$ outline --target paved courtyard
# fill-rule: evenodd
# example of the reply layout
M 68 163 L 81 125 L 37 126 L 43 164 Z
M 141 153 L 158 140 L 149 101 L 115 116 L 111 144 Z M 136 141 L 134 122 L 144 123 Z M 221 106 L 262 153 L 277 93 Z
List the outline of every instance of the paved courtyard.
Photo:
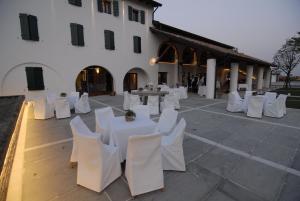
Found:
M 224 100 L 208 100 L 189 93 L 189 99 L 179 101 L 181 105 L 178 121 L 182 118 L 186 118 L 187 124 L 186 133 L 183 145 L 187 172 L 164 171 L 165 192 L 157 191 L 138 196 L 133 200 L 142 201 L 256 201 L 300 201 L 300 110 L 294 109 L 287 109 L 287 115 L 281 119 L 276 119 L 265 117 L 261 119 L 248 118 L 244 113 L 230 113 L 225 110 L 226 104 Z M 124 174 L 99 194 L 76 184 L 76 168 L 70 168 L 69 162 L 72 146 L 72 135 L 69 123 L 71 118 L 59 120 L 54 118 L 49 120 L 34 120 L 31 107 L 29 114 L 25 148 L 24 168 L 22 194 L 24 201 L 123 201 L 132 200 Z M 99 96 L 90 98 L 90 102 L 92 109 L 109 106 L 113 107 L 115 115 L 119 116 L 124 114 L 122 108 L 123 96 Z M 95 131 L 95 124 L 94 111 L 88 114 L 80 115 L 91 130 Z M 153 120 L 157 121 L 158 117 L 154 115 Z

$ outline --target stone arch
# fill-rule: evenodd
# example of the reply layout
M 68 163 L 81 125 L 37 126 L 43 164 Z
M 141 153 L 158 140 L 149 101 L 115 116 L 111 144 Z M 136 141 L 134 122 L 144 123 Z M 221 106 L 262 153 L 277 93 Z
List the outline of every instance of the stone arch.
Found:
M 185 65 L 197 65 L 197 54 L 195 49 L 190 47 L 187 47 L 183 50 L 182 55 L 182 64 Z
M 178 61 L 178 51 L 175 45 L 169 42 L 163 42 L 159 47 L 158 52 L 158 56 L 157 63 L 161 63 L 176 64 Z
M 124 77 L 123 82 L 123 89 L 124 91 L 137 90 L 138 88 L 145 87 L 149 80 L 149 76 L 147 72 L 143 69 L 138 67 L 134 67 L 128 71 Z
M 101 66 L 96 65 L 92 65 L 84 68 L 79 72 L 78 73 L 75 81 L 75 85 L 76 91 L 83 92 L 81 93 L 86 92 L 91 96 L 99 95 L 110 94 L 115 91 L 114 90 L 114 81 L 112 73 L 106 68 Z

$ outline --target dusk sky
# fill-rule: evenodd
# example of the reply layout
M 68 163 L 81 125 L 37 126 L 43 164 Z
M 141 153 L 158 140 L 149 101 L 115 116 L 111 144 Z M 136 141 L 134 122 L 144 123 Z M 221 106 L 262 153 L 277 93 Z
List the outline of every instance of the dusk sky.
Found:
M 295 35 L 300 31 L 300 0 L 183 0 L 157 0 L 164 5 L 158 9 L 155 14 L 155 19 L 175 27 L 215 40 L 234 46 L 241 52 L 271 62 L 276 51 L 284 44 L 285 40 Z M 292 73 L 300 76 L 300 66 Z

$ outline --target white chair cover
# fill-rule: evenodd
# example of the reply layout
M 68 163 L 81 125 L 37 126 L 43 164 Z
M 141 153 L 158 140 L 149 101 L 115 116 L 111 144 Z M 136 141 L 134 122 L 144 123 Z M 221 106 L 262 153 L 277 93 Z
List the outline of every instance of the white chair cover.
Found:
M 156 127 L 155 130 L 156 133 L 160 133 L 164 135 L 168 135 L 171 132 L 175 125 L 177 120 L 178 112 L 171 108 L 168 108 L 164 109 L 160 117 Z
M 70 106 L 70 109 L 74 109 L 74 107 L 75 103 L 79 101 L 79 92 L 73 92 L 75 91 L 71 92 L 69 96 L 68 97 L 69 102 Z
M 106 108 L 96 109 L 95 111 L 96 131 L 97 133 L 101 133 L 102 135 L 102 139 L 103 143 L 107 144 L 109 143 L 109 139 L 111 128 L 111 119 L 115 117 L 113 111 L 111 107 L 104 107 Z
M 129 95 L 130 101 L 129 107 L 132 111 L 132 108 L 138 105 L 141 105 L 140 97 L 137 95 L 130 95 L 132 94 Z
M 37 119 L 46 119 L 54 117 L 54 107 L 53 107 L 49 104 L 45 98 L 39 98 L 35 100 L 34 101 L 33 105 L 34 109 L 34 118 Z
M 246 91 L 244 96 L 243 105 L 243 111 L 246 113 L 248 109 L 248 105 L 249 99 L 252 95 L 254 93 L 251 91 Z
M 48 104 L 50 104 L 53 108 L 54 110 L 54 107 L 56 99 L 60 98 L 59 97 L 56 93 L 52 92 L 47 92 L 47 100 Z
M 148 105 L 137 105 L 132 108 L 132 109 L 135 113 L 136 114 L 136 118 L 145 118 L 150 119 L 150 109 Z
M 228 95 L 228 101 L 227 105 L 226 110 L 232 112 L 242 112 L 243 110 L 243 101 L 240 97 L 237 91 L 233 91 L 235 92 L 230 92 Z
M 89 102 L 88 94 L 86 93 L 85 93 L 80 97 L 79 101 L 76 102 L 74 106 L 75 106 L 75 113 L 87 113 L 91 111 L 91 110 Z
M 285 116 L 287 114 L 286 109 L 286 102 L 288 95 L 282 94 L 278 95 L 282 97 L 283 97 L 282 103 L 283 105 L 283 112 Z
M 56 118 L 59 119 L 63 118 L 67 118 L 71 116 L 70 110 L 70 106 L 68 101 L 67 98 L 60 98 L 55 101 L 55 110 Z
M 148 96 L 148 100 L 147 105 L 149 106 L 150 112 L 151 115 L 155 115 L 159 114 L 159 96 Z
M 187 99 L 188 98 L 187 91 L 187 87 L 180 86 L 179 88 L 181 92 L 181 98 L 183 99 Z
M 169 92 L 170 90 L 169 86 L 165 85 L 162 85 L 161 88 L 160 92 L 161 91 L 165 91 Z
M 123 109 L 125 110 L 129 110 L 130 103 L 130 99 L 129 96 L 128 91 L 124 91 L 123 95 L 124 95 Z
M 165 108 L 180 109 L 179 97 L 178 94 L 171 93 L 166 95 L 165 94 L 164 100 L 161 104 L 161 109 L 164 110 Z
M 259 95 L 255 96 L 251 96 L 249 99 L 248 106 L 247 116 L 252 117 L 258 118 L 262 118 L 263 107 L 264 101 L 264 96 L 260 96 Z
M 183 144 L 184 131 L 186 127 L 186 121 L 182 118 L 169 136 L 163 136 L 161 146 L 162 144 L 161 150 L 162 148 L 162 158 L 163 168 L 164 170 L 168 170 L 185 171 L 186 170 L 184 157 L 182 144 Z
M 264 106 L 264 115 L 267 116 L 271 117 L 280 118 L 284 116 L 285 108 L 285 104 L 287 96 L 288 95 L 284 95 L 280 94 L 277 99 L 273 102 L 266 103 Z
M 155 190 L 163 188 L 164 186 L 163 170 L 162 165 L 161 150 L 160 146 L 161 144 L 161 136 L 158 134 L 150 134 L 152 135 L 132 136 L 129 137 L 127 153 L 127 157 L 125 173 L 128 183 L 131 194 L 133 196 L 149 192 Z
M 264 106 L 265 108 L 266 104 L 271 104 L 271 103 L 275 102 L 277 95 L 277 93 L 275 92 L 266 92 L 264 96 Z
M 206 96 L 207 87 L 205 86 L 199 86 L 198 89 L 198 95 L 201 96 Z
M 100 192 L 116 179 L 121 176 L 121 170 L 119 157 L 118 152 L 118 148 L 113 146 L 105 145 L 102 143 L 99 135 L 96 135 L 90 132 L 86 132 L 85 129 L 81 129 L 81 127 L 77 127 L 76 122 L 71 122 L 71 127 L 73 127 L 77 139 L 78 147 L 78 159 L 77 180 L 77 184 L 81 185 L 97 192 Z

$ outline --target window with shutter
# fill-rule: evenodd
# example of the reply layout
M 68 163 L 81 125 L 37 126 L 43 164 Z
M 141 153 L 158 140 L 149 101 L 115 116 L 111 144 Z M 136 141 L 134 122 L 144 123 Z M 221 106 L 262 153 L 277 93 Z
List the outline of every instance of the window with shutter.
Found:
M 145 11 L 141 10 L 140 12 L 140 16 L 141 22 L 140 20 L 141 24 L 145 24 Z
M 44 84 L 43 75 L 43 71 L 41 67 L 26 67 L 25 69 L 26 73 L 27 83 L 28 90 L 43 90 L 45 89 Z
M 23 14 L 19 14 L 21 30 L 21 35 L 23 40 L 39 41 L 38 26 L 37 21 L 37 17 L 32 15 Z
M 132 10 L 133 10 L 131 6 L 128 6 L 128 17 L 129 21 L 130 21 L 134 20 L 132 18 Z
M 71 41 L 72 45 L 77 46 L 84 46 L 84 33 L 83 29 L 84 31 L 83 25 L 78 24 L 74 23 L 72 23 L 70 24 L 71 32 Z
M 141 38 L 138 36 L 133 36 L 134 53 L 141 53 Z
M 113 2 L 113 15 L 115 16 L 119 16 L 119 2 L 115 0 Z
M 135 9 L 132 9 L 132 21 L 138 22 L 139 20 L 139 11 Z
M 97 0 L 98 4 L 98 10 L 99 12 L 103 12 L 103 0 Z
M 69 4 L 80 7 L 82 6 L 82 4 L 81 0 L 68 0 Z
M 110 50 L 115 50 L 114 37 L 114 32 L 109 30 L 104 30 L 105 42 L 105 49 Z

